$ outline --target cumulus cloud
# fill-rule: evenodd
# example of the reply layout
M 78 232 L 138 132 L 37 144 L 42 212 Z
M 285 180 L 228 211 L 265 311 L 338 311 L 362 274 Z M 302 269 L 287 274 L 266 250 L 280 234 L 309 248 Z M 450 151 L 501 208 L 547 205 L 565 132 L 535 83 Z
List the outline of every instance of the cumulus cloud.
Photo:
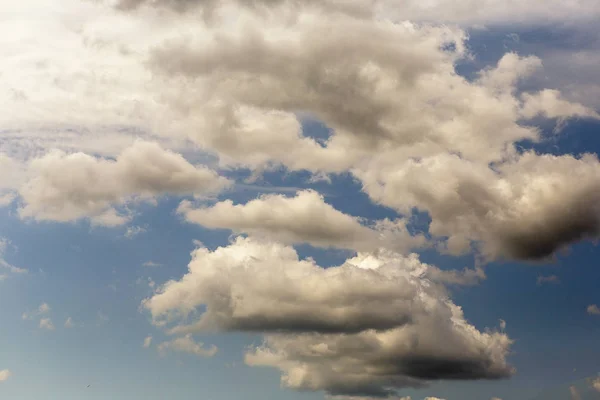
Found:
M 143 227 L 137 226 L 131 226 L 126 229 L 124 236 L 129 239 L 131 239 L 139 234 L 147 232 L 147 229 Z
M 51 307 L 46 303 L 45 302 L 41 304 L 40 305 L 35 311 L 31 312 L 26 312 L 22 314 L 22 318 L 23 320 L 30 319 L 35 318 L 33 317 L 40 316 L 46 314 L 47 314 L 51 311 Z
M 158 267 L 162 265 L 162 264 L 151 261 L 147 261 L 142 264 L 142 266 L 147 267 Z
M 12 376 L 12 372 L 10 370 L 6 369 L 2 370 L 0 370 L 0 382 L 3 382 L 7 380 Z
M 124 204 L 135 199 L 147 199 L 164 194 L 203 194 L 216 193 L 229 185 L 229 181 L 206 167 L 191 165 L 181 155 L 162 149 L 157 143 L 138 141 L 118 155 L 116 160 L 99 159 L 83 153 L 67 154 L 61 151 L 55 151 L 32 161 L 30 166 L 32 177 L 19 191 L 24 204 L 19 211 L 21 218 L 33 218 L 39 220 L 72 221 L 80 218 L 89 217 L 93 223 L 108 226 L 121 225 L 129 220 L 129 216 L 118 212 L 112 207 Z
M 195 342 L 190 333 L 186 335 L 175 339 L 171 341 L 164 342 L 158 345 L 158 351 L 163 354 L 167 351 L 181 352 L 195 355 L 201 357 L 213 357 L 218 351 L 217 347 L 213 345 L 208 348 L 204 347 L 204 343 Z
M 588 314 L 593 315 L 600 315 L 600 308 L 595 304 L 591 304 L 593 305 L 589 305 L 586 310 Z
M 457 253 L 468 251 L 472 241 L 477 242 L 477 246 L 485 256 L 492 258 L 503 257 L 522 259 L 538 259 L 548 257 L 557 249 L 578 240 L 597 236 L 599 231 L 597 199 L 600 192 L 598 182 L 600 167 L 596 156 L 588 154 L 582 157 L 543 155 L 528 152 L 496 167 L 496 172 L 454 155 L 444 155 L 396 165 L 396 171 L 387 170 L 378 172 L 377 178 L 385 180 L 386 184 L 376 184 L 368 189 L 374 199 L 397 209 L 408 211 L 413 206 L 430 213 L 432 220 L 429 229 L 431 234 L 448 238 L 448 247 Z M 370 180 L 376 177 L 366 177 Z
M 509 377 L 513 369 L 506 364 L 505 356 L 512 341 L 505 334 L 496 332 L 481 333 L 465 321 L 461 309 L 450 301 L 443 287 L 428 279 L 429 266 L 420 262 L 416 255 L 404 256 L 392 252 L 360 253 L 340 266 L 324 269 L 311 260 L 300 260 L 294 248 L 274 242 L 238 237 L 231 245 L 211 251 L 202 247 L 194 251 L 188 273 L 177 281 L 170 281 L 159 288 L 158 292 L 143 303 L 157 324 L 165 327 L 173 334 L 199 332 L 216 329 L 232 331 L 251 331 L 266 334 L 264 344 L 245 355 L 248 365 L 277 367 L 283 372 L 282 384 L 300 390 L 323 390 L 332 395 L 359 396 L 392 396 L 398 388 L 424 386 L 429 380 L 446 379 L 491 379 Z M 190 325 L 178 323 L 198 314 L 200 319 Z
M 562 99 L 554 90 L 517 94 L 516 84 L 541 66 L 539 58 L 506 54 L 495 67 L 486 68 L 473 83 L 456 74 L 454 62 L 465 55 L 464 32 L 445 28 L 339 19 L 339 35 L 327 29 L 331 22 L 311 17 L 300 21 L 279 39 L 261 29 L 250 19 L 246 31 L 222 34 L 215 40 L 196 45 L 192 42 L 168 43 L 154 51 L 152 64 L 166 76 L 184 77 L 199 86 L 210 85 L 214 112 L 199 110 L 201 128 L 189 138 L 218 151 L 222 161 L 232 160 L 252 167 L 279 162 L 291 169 L 306 169 L 317 172 L 333 172 L 349 169 L 362 182 L 364 191 L 375 201 L 409 216 L 415 208 L 431 214 L 430 234 L 445 239 L 450 253 L 461 253 L 477 247 L 488 258 L 540 259 L 570 242 L 598 234 L 596 203 L 599 162 L 593 157 L 550 156 L 531 153 L 519 155 L 513 143 L 523 139 L 540 140 L 538 129 L 523 122 L 536 116 L 563 118 L 576 116 L 599 117 L 592 109 Z M 302 136 L 292 112 L 304 110 L 327 124 L 333 133 L 323 146 L 309 138 Z M 577 171 L 583 181 L 572 180 L 569 170 Z M 205 115 L 217 118 L 219 130 Z M 553 181 L 549 189 L 541 188 Z
M 244 7 L 248 7 L 257 10 L 267 10 L 279 6 L 286 6 L 296 8 L 308 7 L 315 8 L 330 12 L 340 12 L 358 16 L 367 16 L 373 13 L 372 2 L 368 1 L 366 2 L 358 0 L 306 0 L 302 1 L 296 0 L 256 0 L 252 1 L 232 0 L 224 3 L 235 4 Z M 117 0 L 115 6 L 119 9 L 127 11 L 135 9 L 141 6 L 146 6 L 171 9 L 181 13 L 188 11 L 199 10 L 210 16 L 216 11 L 223 2 L 216 0 Z
M 74 327 L 74 323 L 71 317 L 67 317 L 66 322 L 65 320 L 64 327 L 68 329 L 69 329 Z
M 51 331 L 55 329 L 54 325 L 51 319 L 49 318 L 41 318 L 39 323 L 39 327 L 40 329 L 49 330 Z
M 148 336 L 144 339 L 143 343 L 143 347 L 145 348 L 149 348 L 152 342 L 152 336 Z
M 332 247 L 351 249 L 357 251 L 371 251 L 381 247 L 405 251 L 411 248 L 424 244 L 425 240 L 422 236 L 411 236 L 407 230 L 403 220 L 392 221 L 388 220 L 376 221 L 372 227 L 363 225 L 358 218 L 340 212 L 327 203 L 321 195 L 314 191 L 298 191 L 295 197 L 288 197 L 281 195 L 266 195 L 245 204 L 236 205 L 229 199 L 206 208 L 193 208 L 189 202 L 180 204 L 179 211 L 187 221 L 199 224 L 209 228 L 231 229 L 235 232 L 270 238 L 287 244 L 306 243 L 319 247 L 327 248 Z
M 526 120 L 536 116 L 548 118 L 597 117 L 596 113 L 580 104 L 565 101 L 558 91 L 543 89 L 521 94 L 515 85 L 542 67 L 539 58 L 508 53 L 495 66 L 483 69 L 473 82 L 457 74 L 455 63 L 468 57 L 465 30 L 436 25 L 391 22 L 393 9 L 373 18 L 371 14 L 333 13 L 327 4 L 349 4 L 353 2 L 331 0 L 308 7 L 294 7 L 294 1 L 264 1 L 247 8 L 234 1 L 219 3 L 221 18 L 213 24 L 199 23 L 192 8 L 183 7 L 189 14 L 122 13 L 115 15 L 99 2 L 73 7 L 86 45 L 76 42 L 63 16 L 56 16 L 61 23 L 48 27 L 51 34 L 64 38 L 66 61 L 52 59 L 39 37 L 17 37 L 28 45 L 6 49 L 10 66 L 0 79 L 10 88 L 13 82 L 31 82 L 32 87 L 22 87 L 26 101 L 3 100 L 11 114 L 0 120 L 11 126 L 66 126 L 69 122 L 95 131 L 108 121 L 127 126 L 134 125 L 176 140 L 188 139 L 219 156 L 220 164 L 246 166 L 258 171 L 280 163 L 292 170 L 306 169 L 316 174 L 351 171 L 373 200 L 409 215 L 416 208 L 432 215 L 431 234 L 447 241 L 447 250 L 453 254 L 479 248 L 489 258 L 541 259 L 574 240 L 596 235 L 597 227 L 584 217 L 595 216 L 594 186 L 589 179 L 579 202 L 569 194 L 577 182 L 560 184 L 534 212 L 528 198 L 534 181 L 549 178 L 532 161 L 546 162 L 543 156 L 526 155 L 523 163 L 513 143 L 526 139 L 540 140 L 539 131 Z M 105 205 L 134 194 L 110 192 L 110 199 L 88 199 L 93 222 L 106 225 L 124 224 L 129 213 Z M 309 113 L 332 129 L 332 135 L 322 143 L 303 135 L 297 112 Z M 90 211 L 75 203 L 66 210 L 46 210 L 39 204 L 28 211 L 37 218 L 76 219 Z M 594 16 L 594 7 L 583 3 L 566 7 L 560 15 Z M 459 13 L 468 19 L 479 11 L 496 15 L 500 3 L 490 2 L 483 7 L 469 5 L 469 13 Z M 415 10 L 436 14 L 438 8 L 418 7 L 409 1 L 400 14 L 420 19 Z M 569 160 L 556 160 L 593 174 L 597 161 Z M 120 5 L 178 6 L 189 1 L 127 1 Z M 43 52 L 37 63 L 24 62 L 17 51 Z M 525 6 L 520 16 L 547 13 L 549 7 Z M 536 235 L 546 220 L 554 222 L 538 247 Z M 533 212 L 528 225 L 521 227 L 515 215 Z M 559 197 L 572 207 L 548 206 Z M 268 13 L 255 13 L 258 4 L 270 8 Z M 566 168 L 554 178 L 568 180 Z M 193 2 L 202 9 L 211 1 Z M 439 1 L 439 9 L 450 6 L 450 2 Z M 385 10 L 385 1 L 371 10 Z M 518 178 L 530 174 L 532 183 Z M 412 179 L 408 172 L 416 172 L 420 179 Z M 432 182 L 442 182 L 440 193 Z M 106 28 L 120 26 L 117 33 Z M 50 72 L 44 65 L 57 65 Z M 75 73 L 78 84 L 70 84 Z
M 600 377 L 598 377 L 596 378 L 591 380 L 591 387 L 598 392 L 600 392 Z

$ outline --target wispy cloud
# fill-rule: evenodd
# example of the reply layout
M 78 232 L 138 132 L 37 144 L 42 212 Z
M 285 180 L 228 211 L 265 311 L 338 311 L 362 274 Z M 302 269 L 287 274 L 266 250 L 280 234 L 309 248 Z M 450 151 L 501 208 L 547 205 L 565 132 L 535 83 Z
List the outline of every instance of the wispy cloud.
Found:
M 537 285 L 540 286 L 544 284 L 558 284 L 560 283 L 560 279 L 555 275 L 552 275 L 548 276 L 538 276 L 537 279 Z

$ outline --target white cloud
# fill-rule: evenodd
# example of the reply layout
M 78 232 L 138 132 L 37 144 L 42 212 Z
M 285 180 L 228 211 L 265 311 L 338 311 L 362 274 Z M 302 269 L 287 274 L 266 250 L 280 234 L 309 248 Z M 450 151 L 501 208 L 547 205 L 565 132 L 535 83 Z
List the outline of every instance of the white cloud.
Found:
M 209 330 L 252 331 L 265 334 L 265 344 L 246 353 L 246 361 L 249 365 L 277 367 L 282 371 L 284 386 L 304 390 L 324 390 L 331 395 L 354 395 L 367 392 L 371 395 L 394 394 L 394 388 L 425 384 L 430 379 L 463 379 L 505 377 L 511 375 L 512 370 L 504 360 L 511 341 L 505 334 L 496 332 L 481 333 L 465 321 L 461 310 L 448 299 L 444 288 L 427 279 L 430 266 L 420 263 L 416 255 L 404 256 L 389 251 L 376 254 L 360 253 L 340 266 L 324 269 L 310 260 L 299 260 L 295 249 L 278 243 L 238 237 L 231 245 L 210 251 L 202 247 L 194 251 L 188 273 L 179 280 L 167 282 L 142 305 L 150 311 L 156 324 L 165 327 L 171 334 L 189 333 Z M 188 326 L 186 320 L 198 312 L 200 319 Z M 389 371 L 385 378 L 375 373 L 378 369 Z M 173 327 L 172 322 L 182 322 Z
M 2 370 L 0 370 L 0 382 L 3 382 L 7 380 L 12 376 L 12 372 L 10 370 L 6 369 Z
M 22 314 L 22 319 L 25 320 L 29 320 L 34 318 L 35 317 L 47 314 L 51 311 L 51 307 L 47 303 L 43 302 L 35 311 L 31 312 L 26 312 Z
M 143 343 L 143 347 L 145 348 L 149 348 L 152 342 L 152 336 L 148 336 L 144 339 Z
M 11 192 L 8 193 L 0 194 L 0 207 L 5 207 L 11 204 L 16 198 L 16 194 Z
M 591 304 L 593 305 L 589 305 L 586 310 L 588 314 L 593 315 L 600 315 L 600 308 L 595 304 Z
M 282 2 L 265 14 L 235 2 L 219 3 L 220 17 L 208 24 L 199 22 L 197 10 L 176 14 L 148 11 L 116 14 L 103 2 L 62 1 L 60 7 L 26 0 L 23 10 L 44 8 L 52 17 L 47 18 L 47 36 L 31 35 L 27 29 L 10 31 L 2 43 L 8 65 L 0 80 L 8 88 L 21 81 L 19 101 L 10 96 L 0 100 L 10 112 L 0 116 L 0 123 L 18 132 L 38 132 L 37 136 L 13 140 L 9 143 L 47 140 L 49 127 L 57 127 L 56 144 L 41 147 L 77 148 L 76 142 L 91 153 L 118 154 L 135 145 L 132 136 L 107 136 L 108 147 L 89 144 L 107 124 L 139 128 L 180 144 L 189 139 L 202 148 L 216 153 L 222 165 L 244 165 L 260 171 L 280 163 L 294 170 L 307 169 L 319 175 L 350 170 L 373 200 L 409 215 L 417 208 L 432 215 L 431 233 L 447 241 L 447 250 L 454 254 L 480 247 L 487 257 L 542 258 L 573 240 L 596 235 L 597 226 L 580 226 L 594 211 L 596 161 L 555 159 L 578 170 L 587 169 L 587 187 L 569 181 L 566 167 L 558 178 L 565 180 L 535 208 L 529 201 L 535 188 L 519 176 L 528 176 L 533 183 L 548 179 L 536 154 L 518 158 L 513 143 L 523 139 L 539 140 L 539 131 L 522 120 L 537 115 L 548 117 L 595 116 L 592 110 L 564 100 L 555 89 L 519 94 L 514 85 L 541 67 L 539 58 L 505 54 L 495 68 L 486 68 L 473 83 L 456 74 L 455 62 L 468 57 L 465 30 L 424 24 L 391 23 L 394 13 L 387 10 L 375 19 L 368 13 L 329 13 L 333 9 L 321 1 L 302 8 L 295 2 Z M 91 215 L 93 223 L 113 226 L 128 222 L 131 213 L 115 208 L 137 194 L 133 191 L 98 188 L 99 193 L 77 190 L 85 205 L 58 188 L 47 178 L 38 189 L 58 190 L 62 206 L 25 191 L 33 200 L 20 211 L 38 219 L 72 220 Z M 484 4 L 437 2 L 423 8 L 409 1 L 399 15 L 416 17 L 459 15 L 467 21 L 493 21 L 500 11 L 500 2 L 490 0 Z M 333 135 L 323 144 L 302 135 L 297 112 L 308 113 L 332 127 Z M 594 15 L 598 7 L 583 3 L 566 6 L 554 15 L 578 17 Z M 546 235 L 543 248 L 533 248 L 532 241 L 548 216 L 557 223 Z M 548 17 L 548 6 L 524 5 L 519 15 L 525 18 Z M 67 125 L 86 128 L 77 138 L 64 138 Z M 575 208 L 576 217 L 554 204 L 559 198 Z M 75 168 L 70 155 L 52 153 L 63 164 Z M 16 12 L 15 22 L 30 26 L 27 12 Z M 574 189 L 580 189 L 593 199 L 578 203 Z M 521 214 L 534 214 L 523 228 L 518 223 Z M 88 159 L 84 163 L 110 164 L 107 160 Z
M 392 221 L 386 220 L 375 222 L 372 227 L 362 225 L 359 219 L 336 210 L 317 192 L 307 190 L 298 192 L 295 197 L 286 197 L 282 195 L 266 195 L 245 204 L 234 205 L 231 200 L 220 202 L 210 207 L 193 209 L 189 202 L 182 203 L 178 211 L 185 216 L 186 220 L 210 228 L 230 229 L 238 233 L 247 233 L 255 236 L 271 238 L 286 244 L 305 243 L 324 248 L 333 247 L 351 249 L 357 251 L 371 251 L 381 247 L 405 251 L 423 244 L 426 240 L 421 236 L 411 236 L 407 230 L 403 220 Z
M 49 330 L 51 331 L 55 329 L 54 325 L 50 318 L 42 318 L 41 320 L 40 318 L 39 327 L 41 329 Z
M 599 118 L 598 114 L 594 111 L 580 104 L 572 103 L 562 98 L 560 92 L 556 90 L 545 89 L 537 93 L 531 94 L 525 92 L 522 96 L 524 103 L 521 115 L 526 118 L 533 118 L 539 116 L 543 116 L 549 118 L 566 118 L 575 116 L 580 117 L 588 117 Z
M 500 324 L 500 328 L 502 332 L 504 332 L 506 328 L 507 325 L 505 320 L 501 319 L 499 320 Z
M 323 21 L 312 15 L 300 20 L 293 29 L 273 24 L 262 28 L 257 17 L 248 17 L 238 30 L 220 31 L 218 38 L 205 41 L 168 42 L 154 52 L 153 64 L 167 79 L 193 81 L 198 92 L 205 84 L 212 88 L 210 101 L 205 101 L 206 109 L 195 109 L 199 126 L 190 137 L 200 145 L 215 149 L 224 163 L 239 163 L 257 168 L 280 163 L 291 169 L 332 172 L 350 170 L 373 200 L 409 216 L 415 208 L 431 214 L 430 234 L 447 240 L 447 250 L 452 253 L 466 252 L 474 245 L 488 258 L 543 258 L 572 241 L 598 234 L 596 202 L 600 165 L 594 157 L 556 157 L 529 153 L 519 156 L 513 143 L 523 139 L 540 140 L 539 131 L 522 120 L 539 115 L 551 118 L 581 116 L 598 117 L 593 111 L 579 104 L 565 102 L 556 90 L 543 90 L 533 93 L 517 93 L 515 84 L 540 67 L 540 60 L 534 57 L 521 58 L 510 52 L 495 67 L 485 69 L 473 83 L 455 73 L 455 60 L 465 57 L 464 32 L 456 29 L 389 23 L 334 17 L 340 33 L 330 32 L 331 20 Z M 323 146 L 301 135 L 294 113 L 301 109 L 326 123 L 334 132 Z M 200 96 L 189 85 L 181 89 L 179 97 Z M 581 180 L 571 180 L 570 170 L 576 171 Z M 174 101 L 172 107 L 189 107 Z M 538 234 L 545 231 L 541 240 L 538 245 Z
M 182 352 L 192 354 L 201 357 L 213 357 L 218 351 L 217 347 L 213 345 L 207 349 L 203 343 L 195 342 L 190 333 L 186 335 L 175 339 L 171 341 L 161 343 L 157 347 L 159 352 L 164 354 L 167 350 L 178 352 Z
M 72 328 L 74 327 L 74 323 L 71 317 L 67 317 L 66 322 L 65 320 L 64 327 L 67 328 Z
M 81 153 L 69 154 L 59 151 L 55 151 L 32 161 L 30 169 L 33 177 L 19 190 L 25 205 L 18 211 L 21 217 L 42 220 L 71 221 L 89 216 L 93 223 L 110 226 L 119 225 L 128 221 L 129 217 L 118 213 L 113 207 L 125 204 L 136 199 L 148 199 L 158 195 L 167 194 L 216 193 L 229 185 L 229 181 L 218 176 L 215 172 L 204 167 L 196 167 L 189 163 L 180 155 L 163 149 L 156 143 L 138 141 L 121 153 L 115 161 L 100 159 Z
M 142 233 L 144 233 L 148 230 L 146 228 L 138 226 L 131 226 L 126 229 L 126 231 L 124 235 L 126 238 L 130 239 Z
M 142 266 L 147 267 L 158 267 L 162 265 L 163 264 L 152 262 L 154 261 L 147 261 L 142 264 Z
M 591 380 L 591 384 L 592 388 L 598 392 L 600 392 L 600 377 L 596 378 Z
M 0 270 L 5 270 L 13 274 L 23 274 L 28 272 L 26 269 L 14 266 L 5 260 L 5 254 L 7 249 L 11 244 L 10 240 L 6 239 L 7 238 L 0 237 Z M 3 279 L 6 279 L 7 275 L 2 273 Z

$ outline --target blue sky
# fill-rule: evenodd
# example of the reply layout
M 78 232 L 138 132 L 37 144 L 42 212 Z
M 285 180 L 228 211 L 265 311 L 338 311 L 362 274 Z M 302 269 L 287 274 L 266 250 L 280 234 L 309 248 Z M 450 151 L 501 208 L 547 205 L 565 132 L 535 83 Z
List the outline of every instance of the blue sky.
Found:
M 600 230 L 600 140 L 596 136 L 600 126 L 600 78 L 597 73 L 598 29 L 590 22 L 600 11 L 593 1 L 550 7 L 532 0 L 511 14 L 496 0 L 471 6 L 438 0 L 431 9 L 409 0 L 404 9 L 384 0 L 373 10 L 366 2 L 329 0 L 300 7 L 294 2 L 271 3 L 134 1 L 96 2 L 70 0 L 58 4 L 29 0 L 20 5 L 0 6 L 0 17 L 15 34 L 0 41 L 8 61 L 0 83 L 0 245 L 0 397 L 25 399 L 188 399 L 481 400 L 600 400 L 600 305 L 597 237 Z

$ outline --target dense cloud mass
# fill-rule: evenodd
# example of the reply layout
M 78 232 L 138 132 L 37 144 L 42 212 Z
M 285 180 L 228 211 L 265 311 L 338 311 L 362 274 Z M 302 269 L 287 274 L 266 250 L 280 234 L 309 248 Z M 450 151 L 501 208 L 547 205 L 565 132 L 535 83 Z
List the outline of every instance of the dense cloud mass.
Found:
M 191 208 L 190 203 L 182 203 L 178 211 L 185 216 L 187 221 L 199 224 L 209 228 L 230 229 L 238 233 L 244 233 L 271 238 L 286 244 L 306 243 L 325 248 L 332 247 L 343 248 L 359 251 L 372 251 L 381 247 L 405 251 L 424 243 L 425 239 L 421 236 L 411 236 L 402 220 L 395 221 L 385 220 L 375 222 L 373 227 L 368 227 L 361 224 L 358 218 L 344 214 L 325 202 L 324 197 L 313 191 L 299 191 L 294 198 L 281 195 L 267 195 L 244 204 L 234 205 L 232 201 L 227 200 L 205 208 Z
M 332 395 L 344 395 L 385 397 L 404 387 L 421 387 L 431 380 L 446 379 L 490 379 L 508 377 L 513 372 L 504 359 L 511 341 L 505 334 L 494 332 L 482 333 L 466 322 L 460 309 L 449 300 L 443 287 L 428 278 L 432 267 L 419 261 L 415 254 L 407 257 L 389 251 L 376 254 L 360 253 L 340 266 L 324 269 L 311 260 L 299 260 L 294 249 L 277 243 L 239 237 L 231 245 L 211 251 L 202 247 L 195 251 L 187 273 L 180 281 L 169 281 L 143 303 L 159 326 L 187 319 L 200 312 L 200 319 L 190 325 L 178 325 L 169 329 L 172 334 L 187 334 L 215 329 L 266 333 L 264 345 L 249 352 L 246 356 L 247 364 L 276 367 L 282 370 L 284 386 L 303 390 L 323 390 Z
M 598 1 L 507 2 L 500 0 L 407 0 L 399 3 L 385 0 L 131 0 L 79 1 L 23 0 L 19 10 L 8 1 L 0 10 L 12 23 L 0 26 L 4 66 L 0 80 L 0 208 L 14 205 L 22 219 L 68 222 L 86 218 L 94 225 L 119 226 L 132 221 L 137 203 L 168 195 L 202 197 L 202 205 L 185 199 L 177 210 L 184 220 L 211 229 L 227 229 L 239 236 L 220 248 L 196 248 L 186 274 L 160 285 L 142 304 L 154 323 L 174 337 L 157 345 L 159 352 L 183 352 L 211 358 L 218 349 L 195 341 L 193 335 L 209 332 L 250 332 L 264 335 L 264 343 L 247 351 L 246 364 L 279 369 L 283 385 L 296 390 L 324 391 L 329 398 L 340 400 L 399 399 L 403 388 L 419 388 L 439 380 L 502 379 L 515 372 L 506 360 L 512 341 L 503 331 L 481 330 L 470 324 L 446 291 L 450 285 L 475 285 L 487 278 L 482 266 L 451 271 L 423 263 L 410 251 L 424 247 L 455 255 L 475 253 L 478 261 L 546 259 L 573 242 L 600 237 L 600 162 L 594 154 L 552 155 L 521 149 L 522 142 L 537 143 L 545 140 L 538 123 L 562 125 L 568 118 L 599 119 L 598 112 L 558 88 L 523 84 L 544 74 L 546 60 L 534 55 L 509 52 L 469 75 L 460 74 L 458 64 L 473 66 L 467 27 L 484 24 L 557 22 L 584 23 L 600 16 Z M 254 178 L 273 170 L 310 173 L 314 179 L 349 173 L 373 203 L 396 213 L 393 219 L 370 220 L 335 209 L 315 190 L 299 190 L 293 197 L 274 193 L 247 200 L 217 197 L 248 172 Z M 311 258 L 301 259 L 292 245 L 347 249 L 355 255 L 336 267 L 324 268 Z M 301 115 L 318 121 L 331 130 L 326 137 L 315 138 L 303 127 Z M 0 240 L 0 281 L 6 272 L 26 272 L 4 261 L 7 242 Z M 196 161 L 212 159 L 231 179 Z M 410 225 L 421 211 L 430 218 L 426 227 Z M 146 228 L 129 226 L 124 235 L 131 239 Z M 40 320 L 39 328 L 55 329 L 48 316 Z M 589 315 L 600 314 L 597 305 L 588 306 Z M 558 282 L 553 276 L 540 278 L 539 283 Z
M 113 206 L 121 205 L 135 197 L 143 199 L 148 199 L 161 194 L 205 194 L 216 193 L 228 186 L 230 182 L 206 167 L 195 167 L 178 154 L 163 149 L 155 143 L 138 141 L 119 155 L 116 160 L 99 159 L 83 153 L 66 154 L 60 151 L 52 152 L 31 162 L 30 169 L 33 177 L 18 190 L 25 205 L 19 210 L 21 217 L 43 220 L 69 221 L 84 217 L 90 217 L 94 223 L 110 226 L 126 223 L 129 217 L 117 213 Z
M 200 85 L 210 86 L 221 116 L 219 136 L 205 133 L 215 131 L 205 119 L 206 128 L 191 138 L 200 144 L 217 149 L 226 163 L 229 159 L 256 167 L 276 161 L 290 168 L 329 173 L 349 169 L 362 181 L 365 192 L 375 201 L 409 215 L 415 207 L 431 214 L 430 234 L 447 239 L 448 252 L 459 253 L 478 248 L 487 258 L 539 259 L 576 240 L 598 234 L 596 202 L 598 163 L 591 155 L 578 159 L 569 156 L 553 157 L 532 153 L 518 154 L 513 143 L 520 140 L 540 140 L 537 129 L 522 122 L 532 118 L 598 117 L 595 111 L 561 98 L 556 90 L 517 94 L 516 84 L 542 66 L 539 59 L 507 53 L 494 68 L 483 69 L 474 83 L 455 73 L 454 62 L 464 56 L 464 38 L 460 30 L 404 24 L 388 24 L 341 18 L 337 23 L 348 28 L 332 33 L 317 17 L 299 21 L 282 40 L 268 37 L 250 22 L 245 35 L 223 34 L 208 45 L 172 44 L 156 49 L 152 63 L 167 75 L 183 75 Z M 297 110 L 308 112 L 325 122 L 335 132 L 322 147 L 301 134 L 292 113 Z M 582 176 L 582 181 L 571 180 L 571 169 Z M 542 189 L 550 180 L 556 183 Z

